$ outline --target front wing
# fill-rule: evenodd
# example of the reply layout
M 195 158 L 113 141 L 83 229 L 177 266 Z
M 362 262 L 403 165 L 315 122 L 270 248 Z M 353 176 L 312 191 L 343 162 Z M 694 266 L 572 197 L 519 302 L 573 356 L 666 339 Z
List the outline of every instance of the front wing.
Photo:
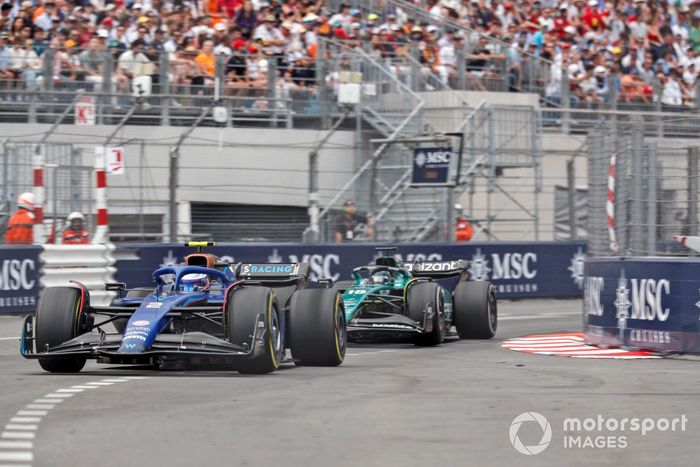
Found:
M 189 332 L 178 334 L 160 334 L 148 350 L 136 353 L 118 352 L 124 335 L 115 333 L 93 332 L 85 333 L 51 348 L 35 350 L 35 342 L 33 316 L 29 315 L 25 318 L 22 331 L 20 352 L 23 357 L 30 359 L 44 359 L 74 357 L 81 357 L 111 361 L 117 363 L 135 363 L 166 356 L 180 358 L 207 357 L 226 360 L 253 358 L 264 350 L 265 327 L 263 314 L 259 314 L 251 333 L 251 343 L 240 346 L 203 332 Z

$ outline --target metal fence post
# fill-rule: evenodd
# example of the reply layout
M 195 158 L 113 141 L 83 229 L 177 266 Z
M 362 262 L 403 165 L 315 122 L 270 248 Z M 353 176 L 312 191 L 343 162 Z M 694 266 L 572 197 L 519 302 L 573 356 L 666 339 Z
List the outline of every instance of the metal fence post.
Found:
M 569 215 L 570 240 L 575 241 L 577 238 L 577 223 L 576 204 L 575 199 L 576 195 L 574 159 L 572 158 L 567 161 L 566 169 L 567 173 L 568 207 Z
M 561 99 L 560 104 L 562 111 L 560 116 L 561 120 L 561 131 L 565 134 L 569 134 L 570 130 L 570 93 L 569 80 L 567 71 L 562 67 L 561 92 Z
M 268 102 L 268 108 L 272 113 L 272 118 L 270 122 L 271 127 L 277 127 L 277 102 L 276 98 L 281 97 L 277 91 L 277 63 L 276 58 L 273 57 L 268 59 L 268 78 L 267 82 Z
M 325 39 L 321 37 L 318 41 L 318 46 L 316 60 L 316 81 L 318 88 L 319 110 L 320 113 L 321 129 L 327 129 L 329 126 L 329 102 L 328 89 L 326 85 L 325 79 L 327 71 L 326 50 L 327 45 Z
M 630 239 L 629 243 L 631 252 L 641 254 L 644 249 L 644 228 L 652 228 L 652 226 L 645 226 L 644 211 L 643 207 L 644 205 L 643 166 L 644 151 L 643 144 L 643 121 L 637 117 L 633 124 L 631 139 L 631 146 L 630 150 L 632 169 L 631 174 L 632 182 L 632 194 L 629 223 L 630 227 Z
M 161 108 L 161 126 L 170 126 L 170 97 L 166 97 L 170 95 L 169 70 L 169 58 L 168 53 L 161 52 L 159 56 L 159 93 L 161 96 L 160 100 Z M 217 69 L 219 62 L 217 59 Z
M 652 84 L 653 94 L 654 110 L 658 113 L 662 113 L 662 103 L 661 99 L 662 95 L 662 87 L 660 82 L 658 78 L 654 78 L 654 80 Z M 660 138 L 663 136 L 663 118 L 659 115 L 655 118 L 657 125 L 657 137 Z
M 43 58 L 43 85 L 44 91 L 49 92 L 53 90 L 53 78 L 54 64 L 55 52 L 53 48 L 48 48 L 44 51 Z
M 699 202 L 698 197 L 699 180 L 698 182 L 700 155 L 700 147 L 692 147 L 688 149 L 688 200 L 688 210 L 686 218 L 686 222 L 683 233 L 689 235 L 697 235 L 698 231 L 698 206 Z
M 648 160 L 647 215 L 647 219 L 649 227 L 646 229 L 647 235 L 647 241 L 646 250 L 647 254 L 655 254 L 656 250 L 657 226 L 657 186 L 658 174 L 656 144 L 647 149 Z
M 413 43 L 410 46 L 409 54 L 413 60 L 410 60 L 410 74 L 411 78 L 410 89 L 417 92 L 421 91 L 424 87 L 422 82 L 422 78 L 419 67 L 419 56 L 418 51 L 417 44 Z
M 466 90 L 466 64 L 464 47 L 457 47 L 457 58 L 456 62 L 457 72 L 457 90 Z
M 103 96 L 101 100 L 102 105 L 98 105 L 98 121 L 102 124 L 106 124 L 105 120 L 106 114 L 106 109 L 110 108 L 110 102 L 114 94 L 116 94 L 116 86 L 112 79 L 114 68 L 114 58 L 109 51 L 104 51 L 103 70 L 103 77 L 102 90 Z

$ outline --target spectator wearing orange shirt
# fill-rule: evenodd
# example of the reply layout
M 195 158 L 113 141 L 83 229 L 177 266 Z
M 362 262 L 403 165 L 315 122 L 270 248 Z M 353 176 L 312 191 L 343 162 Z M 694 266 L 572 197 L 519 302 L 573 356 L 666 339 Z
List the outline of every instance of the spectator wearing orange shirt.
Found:
M 216 65 L 216 57 L 213 52 L 214 48 L 214 41 L 207 39 L 203 43 L 201 52 L 195 58 L 195 62 L 198 68 L 198 76 L 192 79 L 192 84 L 202 86 L 213 84 L 215 75 Z

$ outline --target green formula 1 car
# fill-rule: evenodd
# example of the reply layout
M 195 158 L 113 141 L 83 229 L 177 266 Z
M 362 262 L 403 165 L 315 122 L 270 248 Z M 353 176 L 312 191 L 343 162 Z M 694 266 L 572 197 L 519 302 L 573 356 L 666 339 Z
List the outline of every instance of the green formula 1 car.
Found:
M 386 338 L 409 337 L 418 346 L 433 346 L 441 344 L 445 337 L 453 335 L 470 339 L 489 339 L 495 336 L 497 325 L 497 300 L 494 286 L 488 282 L 468 281 L 467 261 L 463 260 L 442 261 L 402 262 L 394 256 L 396 248 L 378 248 L 380 255 L 372 265 L 354 268 L 351 281 L 338 282 L 335 287 L 343 290 L 343 300 L 347 324 L 348 339 L 355 341 L 371 341 Z M 450 290 L 437 281 L 450 278 L 457 283 Z

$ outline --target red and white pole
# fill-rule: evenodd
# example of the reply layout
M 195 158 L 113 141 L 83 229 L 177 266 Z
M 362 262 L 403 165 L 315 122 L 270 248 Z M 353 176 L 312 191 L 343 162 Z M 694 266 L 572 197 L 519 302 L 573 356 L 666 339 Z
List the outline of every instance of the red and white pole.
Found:
M 615 193 L 616 171 L 616 154 L 613 154 L 610 159 L 609 167 L 608 188 L 608 192 L 606 206 L 607 219 L 609 235 L 610 245 L 611 250 L 615 252 L 619 252 L 619 245 L 616 239 L 615 203 Z
M 33 173 L 34 214 L 33 231 L 33 244 L 42 244 L 46 243 L 46 233 L 44 223 L 44 212 L 43 208 L 45 200 L 44 175 L 45 161 L 43 148 L 39 145 L 34 145 L 32 157 Z
M 105 148 L 97 145 L 95 155 L 95 180 L 96 220 L 97 220 L 95 233 L 92 240 L 92 244 L 97 244 L 106 243 L 108 236 L 108 216 L 107 205 L 105 159 Z

